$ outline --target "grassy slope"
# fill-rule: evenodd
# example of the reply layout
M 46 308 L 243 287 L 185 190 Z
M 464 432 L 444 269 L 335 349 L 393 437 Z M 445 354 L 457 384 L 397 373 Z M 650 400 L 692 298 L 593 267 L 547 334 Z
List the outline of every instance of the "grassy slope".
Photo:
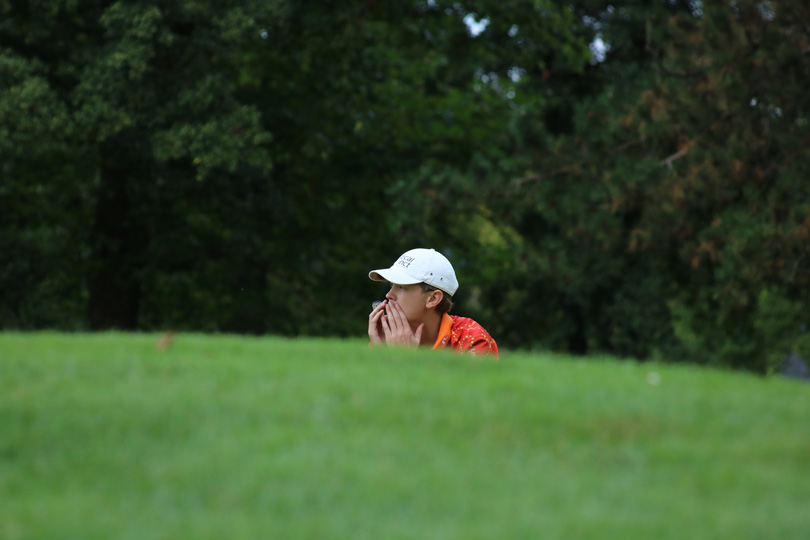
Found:
M 569 361 L 542 355 L 503 354 L 500 362 L 430 352 L 370 349 L 359 341 L 248 339 L 180 335 L 168 351 L 155 350 L 156 335 L 0 335 L 0 538 L 91 538 L 467 539 L 804 538 L 810 526 L 810 386 L 790 381 L 705 370 L 604 361 Z

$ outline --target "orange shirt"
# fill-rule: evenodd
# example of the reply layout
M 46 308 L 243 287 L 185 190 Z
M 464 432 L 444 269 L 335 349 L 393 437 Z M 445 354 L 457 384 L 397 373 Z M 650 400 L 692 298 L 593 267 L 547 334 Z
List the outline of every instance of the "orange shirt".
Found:
M 469 318 L 450 315 L 445 313 L 442 317 L 438 336 L 432 350 L 442 349 L 448 346 L 461 352 L 468 352 L 473 355 L 493 355 L 498 358 L 498 350 L 496 342 L 480 324 Z

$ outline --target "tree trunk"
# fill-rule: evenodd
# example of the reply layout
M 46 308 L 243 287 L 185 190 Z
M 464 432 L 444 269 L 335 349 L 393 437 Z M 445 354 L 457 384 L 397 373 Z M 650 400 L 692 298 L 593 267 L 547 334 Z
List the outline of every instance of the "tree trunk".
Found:
M 133 132 L 123 132 L 101 144 L 100 179 L 92 238 L 94 271 L 91 275 L 87 313 L 89 325 L 92 330 L 104 330 L 108 329 L 137 330 L 141 288 L 139 280 L 139 272 L 144 266 L 144 252 L 147 240 L 142 214 L 138 210 L 138 194 L 143 192 L 146 184 L 150 181 L 150 154 L 146 145 Z
M 571 355 L 583 356 L 588 353 L 588 344 L 585 332 L 585 327 L 584 318 L 581 309 L 577 305 L 572 308 L 575 325 L 575 330 L 568 338 L 568 350 Z

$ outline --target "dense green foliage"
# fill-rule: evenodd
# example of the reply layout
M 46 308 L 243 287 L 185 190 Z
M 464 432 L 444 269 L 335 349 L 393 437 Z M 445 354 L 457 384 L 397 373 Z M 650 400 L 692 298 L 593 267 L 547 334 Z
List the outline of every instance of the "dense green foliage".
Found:
M 65 537 L 98 538 L 464 539 L 717 539 L 804 538 L 810 521 L 805 505 L 810 496 L 807 425 L 810 420 L 810 387 L 791 381 L 709 369 L 550 357 L 546 354 L 506 353 L 500 362 L 428 351 L 369 348 L 363 340 L 297 340 L 178 335 L 166 350 L 155 349 L 156 334 L 14 334 L 0 334 L 0 534 L 7 540 Z
M 527 152 L 525 169 L 500 215 L 516 231 L 526 258 L 511 277 L 531 290 L 521 307 L 506 306 L 500 318 L 515 314 L 509 325 L 525 335 L 533 328 L 571 350 L 607 350 L 616 354 L 641 357 L 653 355 L 742 366 L 761 371 L 771 371 L 791 347 L 802 348 L 803 309 L 807 306 L 808 267 L 805 261 L 810 222 L 808 195 L 803 185 L 810 157 L 805 150 L 810 134 L 807 115 L 810 94 L 802 90 L 810 75 L 809 8 L 802 2 L 650 2 L 611 6 L 585 5 L 580 13 L 610 46 L 604 62 L 593 64 L 583 76 L 586 83 L 572 88 L 577 97 L 559 104 L 557 116 L 565 119 L 538 132 L 536 116 L 520 124 L 519 137 L 545 137 L 537 152 Z M 529 309 L 540 301 L 545 309 Z
M 433 246 L 451 257 L 461 280 L 456 310 L 478 318 L 503 346 L 727 364 L 767 373 L 791 350 L 808 348 L 802 332 L 807 302 L 810 199 L 802 181 L 810 167 L 807 83 L 810 79 L 810 10 L 802 0 L 652 0 L 641 2 L 518 0 L 375 2 L 328 2 L 187 0 L 176 2 L 62 0 L 44 3 L 2 0 L 0 8 L 0 328 L 182 329 L 297 335 L 362 335 L 370 301 L 383 293 L 364 276 L 413 246 Z

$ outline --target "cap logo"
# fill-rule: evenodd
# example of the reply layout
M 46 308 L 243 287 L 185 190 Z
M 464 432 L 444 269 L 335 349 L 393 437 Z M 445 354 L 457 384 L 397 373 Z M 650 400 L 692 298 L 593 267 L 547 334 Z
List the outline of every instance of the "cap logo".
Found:
M 412 257 L 407 256 L 403 255 L 398 259 L 396 264 L 405 268 L 408 268 L 410 265 L 414 260 L 414 258 Z

